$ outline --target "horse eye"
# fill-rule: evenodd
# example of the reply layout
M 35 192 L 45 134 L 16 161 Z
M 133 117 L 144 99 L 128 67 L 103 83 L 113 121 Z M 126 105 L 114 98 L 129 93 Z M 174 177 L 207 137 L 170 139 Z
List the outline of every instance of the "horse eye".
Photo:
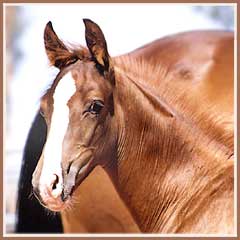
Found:
M 94 100 L 90 106 L 88 110 L 90 112 L 94 114 L 99 114 L 102 108 L 104 107 L 104 103 L 102 101 L 98 100 Z

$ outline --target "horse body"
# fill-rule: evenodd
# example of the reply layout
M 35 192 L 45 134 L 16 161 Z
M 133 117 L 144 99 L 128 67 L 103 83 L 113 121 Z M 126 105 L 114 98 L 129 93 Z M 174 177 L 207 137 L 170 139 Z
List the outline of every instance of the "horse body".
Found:
M 52 176 L 53 180 L 49 182 L 41 182 L 42 168 L 44 161 L 44 152 L 35 171 L 32 182 L 37 196 L 42 203 L 49 208 L 62 210 L 70 204 L 69 196 L 80 199 L 88 187 L 86 182 L 90 181 L 93 190 L 98 170 L 96 166 L 101 165 L 108 174 L 120 195 L 130 210 L 141 231 L 146 232 L 158 232 L 229 233 L 233 232 L 233 108 L 233 53 L 232 34 L 224 32 L 206 32 L 184 33 L 157 41 L 127 55 L 112 59 L 109 55 L 104 37 L 99 27 L 89 20 L 85 20 L 86 30 L 86 39 L 89 51 L 82 49 L 69 52 L 63 43 L 58 39 L 49 23 L 45 30 L 45 45 L 50 62 L 61 70 L 50 89 L 43 98 L 41 106 L 46 115 L 46 121 L 50 129 L 51 117 L 55 116 L 53 101 L 59 82 L 66 80 L 67 73 L 72 72 L 69 80 L 75 83 L 75 93 L 68 99 L 69 121 L 63 140 L 61 162 L 62 175 L 53 171 Z M 63 211 L 65 225 L 73 215 Z M 83 221 L 88 221 L 86 215 L 82 215 Z M 81 208 L 73 200 L 73 205 Z M 80 193 L 84 187 L 85 183 L 87 188 Z M 114 195 L 109 194 L 108 199 Z M 86 197 L 88 204 L 90 199 Z
M 146 62 L 151 66 L 161 66 L 161 68 L 165 68 L 167 72 L 174 74 L 174 84 L 177 84 L 178 89 L 182 83 L 187 88 L 191 88 L 193 92 L 191 95 L 197 99 L 205 100 L 216 106 L 219 113 L 225 112 L 233 113 L 233 68 L 229 66 L 233 66 L 233 36 L 232 32 L 214 31 L 193 31 L 174 35 L 160 39 L 134 51 L 128 55 L 132 58 L 142 59 L 142 61 Z M 156 77 L 155 80 L 155 87 L 162 87 L 158 84 L 162 79 Z M 153 78 L 145 78 L 149 80 L 154 84 Z

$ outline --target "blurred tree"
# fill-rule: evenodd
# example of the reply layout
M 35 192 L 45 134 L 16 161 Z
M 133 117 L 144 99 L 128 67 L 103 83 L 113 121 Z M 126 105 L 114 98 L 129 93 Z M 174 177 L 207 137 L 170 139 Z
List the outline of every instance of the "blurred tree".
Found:
M 6 6 L 5 9 L 5 31 L 6 51 L 6 58 L 7 67 L 11 68 L 10 74 L 11 72 L 15 70 L 16 61 L 18 61 L 21 57 L 21 52 L 18 46 L 17 42 L 23 28 L 23 24 L 21 15 L 22 13 L 21 7 L 17 6 Z M 13 62 L 13 58 L 14 60 L 14 65 Z
M 11 82 L 18 63 L 22 55 L 17 43 L 19 37 L 22 30 L 23 26 L 20 15 L 21 13 L 21 7 L 17 6 L 6 6 L 5 9 L 5 45 L 6 49 L 5 50 L 6 52 L 4 61 L 6 68 L 6 80 L 5 78 L 6 86 L 6 105 L 7 114 L 8 116 L 11 112 L 10 93 L 10 82 Z M 9 128 L 9 125 L 8 127 L 9 122 L 7 122 L 7 132 Z

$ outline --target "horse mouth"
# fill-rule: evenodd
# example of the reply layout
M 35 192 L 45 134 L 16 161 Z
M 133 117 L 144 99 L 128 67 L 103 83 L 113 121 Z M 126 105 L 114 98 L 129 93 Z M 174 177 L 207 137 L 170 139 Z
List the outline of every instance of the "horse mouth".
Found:
M 86 178 L 93 168 L 93 157 L 92 150 L 87 149 L 82 152 L 76 160 L 71 162 L 68 167 L 68 171 L 64 173 L 64 169 L 62 169 L 62 179 L 59 183 L 59 178 L 55 173 L 55 178 L 50 182 L 46 183 L 38 184 L 38 187 L 32 189 L 35 196 L 38 200 L 42 206 L 54 212 L 60 212 L 68 209 L 71 204 L 72 194 L 73 196 L 74 192 L 85 178 Z
M 68 198 L 68 200 L 64 202 L 59 198 L 60 199 L 54 199 L 53 198 L 54 202 L 48 202 L 45 206 L 45 207 L 54 212 L 59 212 L 64 211 L 67 207 L 68 209 L 68 201 L 70 201 Z
M 46 208 L 54 212 L 60 212 L 66 209 L 68 206 L 70 202 L 70 199 L 66 200 L 67 201 L 62 201 L 61 194 L 61 192 L 56 193 L 46 186 L 42 186 L 44 187 L 40 187 L 40 190 L 33 189 L 33 192 L 35 196 L 41 205 Z

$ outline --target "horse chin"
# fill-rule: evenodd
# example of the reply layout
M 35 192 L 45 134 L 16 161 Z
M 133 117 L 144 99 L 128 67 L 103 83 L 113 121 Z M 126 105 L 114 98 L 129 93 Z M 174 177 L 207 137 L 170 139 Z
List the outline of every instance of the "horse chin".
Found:
M 52 190 L 52 189 L 46 186 L 40 188 L 40 194 L 36 195 L 38 196 L 35 195 L 41 204 L 43 206 L 53 212 L 60 212 L 64 210 L 68 207 L 70 203 L 70 199 L 68 199 L 65 201 L 62 200 L 62 188 L 60 187 L 56 189 Z
M 61 197 L 60 197 L 56 199 L 49 199 L 46 201 L 45 202 L 44 206 L 48 209 L 53 212 L 61 212 L 69 208 L 71 200 L 70 198 L 65 201 L 62 201 Z

